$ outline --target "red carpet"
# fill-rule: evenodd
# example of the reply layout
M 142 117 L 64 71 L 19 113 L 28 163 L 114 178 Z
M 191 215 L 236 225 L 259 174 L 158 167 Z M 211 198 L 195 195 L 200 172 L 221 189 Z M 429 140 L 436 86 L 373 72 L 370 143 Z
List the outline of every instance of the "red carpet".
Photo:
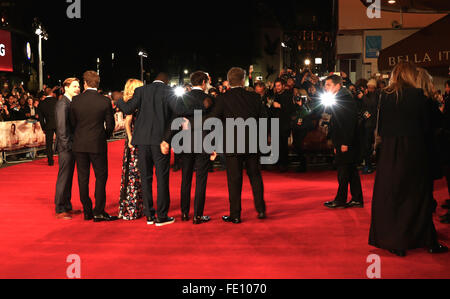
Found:
M 42 161 L 0 169 L 0 257 L 0 278 L 66 278 L 67 258 L 71 253 L 81 256 L 81 278 L 114 278 L 245 279 L 352 278 L 366 278 L 367 258 L 371 253 L 381 256 L 381 278 L 450 278 L 450 254 L 432 256 L 424 250 L 410 251 L 408 257 L 402 259 L 367 245 L 370 220 L 370 205 L 374 176 L 362 177 L 367 208 L 332 211 L 322 206 L 324 202 L 333 198 L 337 189 L 336 172 L 316 172 L 305 174 L 294 174 L 264 173 L 266 197 L 269 219 L 262 222 L 256 219 L 248 178 L 244 182 L 243 205 L 243 225 L 234 225 L 223 223 L 220 218 L 228 213 L 228 203 L 225 171 L 211 174 L 208 184 L 206 214 L 213 217 L 212 223 L 196 226 L 191 223 L 181 223 L 179 207 L 180 172 L 171 175 L 171 190 L 172 202 L 170 215 L 177 218 L 176 224 L 160 228 L 146 225 L 145 221 L 104 223 L 98 224 L 84 222 L 81 215 L 68 222 L 57 221 L 54 216 L 54 197 L 57 167 L 51 168 Z M 109 151 L 110 174 L 107 188 L 108 212 L 117 215 L 123 145 L 122 141 L 110 144 Z M 439 224 L 435 218 L 440 238 L 449 245 L 450 226 Z M 437 185 L 436 197 L 441 204 L 447 197 L 444 182 L 440 181 Z M 73 202 L 74 208 L 80 209 L 77 180 L 75 180 Z M 91 197 L 94 191 L 92 179 Z M 443 210 L 439 209 L 437 214 L 443 214 Z

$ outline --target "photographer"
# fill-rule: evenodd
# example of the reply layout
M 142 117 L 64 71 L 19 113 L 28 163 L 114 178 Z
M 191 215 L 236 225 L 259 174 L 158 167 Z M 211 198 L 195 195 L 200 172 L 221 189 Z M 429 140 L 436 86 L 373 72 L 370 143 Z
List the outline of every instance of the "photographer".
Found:
M 280 124 L 280 130 L 279 134 L 280 138 L 280 158 L 279 163 L 280 171 L 285 173 L 288 169 L 289 157 L 289 139 L 291 132 L 291 117 L 295 110 L 295 106 L 293 102 L 293 92 L 286 90 L 286 82 L 280 78 L 275 81 L 275 93 L 273 107 L 275 109 L 275 118 L 279 118 Z
M 364 163 L 364 167 L 363 174 L 369 174 L 373 173 L 372 160 L 372 155 L 374 151 L 375 137 L 375 132 L 377 121 L 379 94 L 377 90 L 377 82 L 373 79 L 368 82 L 367 87 L 367 91 L 362 100 L 362 106 L 361 108 L 363 121 L 362 132 L 362 156 Z
M 307 172 L 307 161 L 305 155 L 303 143 L 308 133 L 314 129 L 313 118 L 314 109 L 311 106 L 311 101 L 308 97 L 305 90 L 294 89 L 294 102 L 296 105 L 296 110 L 293 119 L 292 129 L 293 133 L 293 144 L 300 161 L 300 165 L 297 172 Z

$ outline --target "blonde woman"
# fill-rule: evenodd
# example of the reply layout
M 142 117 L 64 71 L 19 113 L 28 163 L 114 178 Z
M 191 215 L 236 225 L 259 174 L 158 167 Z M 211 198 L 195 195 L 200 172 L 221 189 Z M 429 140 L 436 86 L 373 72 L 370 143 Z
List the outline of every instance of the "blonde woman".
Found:
M 374 189 L 372 207 L 372 220 L 369 241 L 369 245 L 388 250 L 394 254 L 402 257 L 406 256 L 408 250 L 426 248 L 431 253 L 444 253 L 448 248 L 438 243 L 437 235 L 432 216 L 433 211 L 433 199 L 430 193 L 430 165 L 428 137 L 430 133 L 430 120 L 428 100 L 421 88 L 417 88 L 418 71 L 413 64 L 406 62 L 401 62 L 394 68 L 390 84 L 384 91 L 381 98 L 379 120 L 379 133 L 382 139 L 382 143 L 379 160 L 377 166 L 377 174 Z
M 120 197 L 119 210 L 119 218 L 126 220 L 135 220 L 141 218 L 143 215 L 143 201 L 140 174 L 137 166 L 138 160 L 137 149 L 132 146 L 132 136 L 134 129 L 134 124 L 138 110 L 133 115 L 127 115 L 125 122 L 125 126 L 127 137 L 125 145 L 122 172 Z M 123 101 L 128 102 L 133 97 L 135 89 L 144 86 L 141 81 L 135 79 L 131 79 L 127 81 L 124 91 Z

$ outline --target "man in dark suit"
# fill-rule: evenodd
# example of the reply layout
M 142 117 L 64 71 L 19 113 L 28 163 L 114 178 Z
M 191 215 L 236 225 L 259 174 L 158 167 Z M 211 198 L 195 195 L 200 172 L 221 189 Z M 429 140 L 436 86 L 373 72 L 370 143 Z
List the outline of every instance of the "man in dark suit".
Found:
M 175 223 L 175 218 L 168 216 L 170 205 L 169 178 L 170 170 L 170 155 L 164 155 L 161 150 L 161 145 L 164 139 L 167 130 L 170 126 L 170 121 L 174 112 L 178 114 L 183 114 L 183 102 L 178 100 L 172 89 L 168 86 L 169 78 L 167 74 L 161 72 L 152 84 L 136 89 L 133 98 L 127 102 L 121 100 L 116 104 L 125 114 L 130 115 L 139 109 L 139 113 L 135 123 L 135 128 L 132 140 L 132 145 L 138 148 L 138 166 L 141 176 L 143 196 L 144 198 L 144 212 L 147 218 L 148 225 L 164 226 Z M 156 213 L 153 204 L 152 181 L 153 183 L 153 172 L 154 167 L 156 168 L 157 184 L 157 209 L 157 218 L 154 217 Z
M 291 134 L 292 128 L 292 117 L 296 111 L 296 107 L 293 101 L 294 96 L 292 91 L 286 88 L 286 82 L 280 78 L 275 81 L 275 100 L 274 106 L 275 110 L 275 116 L 279 119 L 280 123 L 280 129 L 279 133 L 280 139 L 280 155 L 279 166 L 280 172 L 287 172 L 289 163 L 289 138 Z
M 336 157 L 335 159 L 338 170 L 338 175 L 339 187 L 337 195 L 334 201 L 325 203 L 325 206 L 332 209 L 340 208 L 355 207 L 364 208 L 362 187 L 357 165 L 360 156 L 357 136 L 356 132 L 357 128 L 358 114 L 356 104 L 350 91 L 343 87 L 343 82 L 341 76 L 333 75 L 326 79 L 325 89 L 331 97 L 335 97 L 336 101 L 335 105 L 328 107 L 332 115 L 330 126 L 332 141 L 334 145 Z M 348 187 L 350 185 L 352 199 L 347 205 Z
M 255 205 L 259 219 L 266 219 L 266 207 L 264 199 L 264 189 L 262 176 L 260 170 L 260 155 L 249 150 L 255 145 L 250 144 L 249 130 L 246 130 L 244 146 L 246 150 L 239 152 L 238 150 L 237 133 L 234 134 L 234 149 L 225 151 L 226 157 L 227 173 L 230 207 L 230 215 L 222 217 L 224 221 L 236 224 L 241 223 L 241 199 L 243 180 L 243 169 L 245 168 L 249 177 L 253 192 Z M 232 88 L 224 94 L 220 95 L 216 100 L 216 103 L 208 117 L 215 117 L 223 120 L 228 119 L 234 120 L 239 119 L 246 121 L 253 118 L 257 121 L 261 118 L 267 117 L 259 95 L 255 93 L 244 90 L 246 72 L 240 68 L 232 68 L 227 75 Z M 231 147 L 225 144 L 225 149 Z M 225 132 L 225 136 L 228 134 L 232 132 Z
M 111 221 L 117 220 L 119 217 L 112 217 L 105 212 L 106 200 L 106 186 L 108 175 L 107 140 L 111 137 L 115 127 L 115 122 L 111 103 L 108 98 L 99 94 L 97 90 L 100 83 L 100 77 L 95 71 L 86 71 L 83 76 L 85 90 L 83 94 L 74 97 L 70 112 L 70 118 L 72 126 L 74 129 L 74 137 L 72 149 L 76 160 L 78 175 L 80 194 L 80 198 L 83 205 L 85 220 L 90 220 L 94 219 L 94 222 Z M 89 185 L 90 167 L 91 163 L 93 167 L 96 179 L 95 190 L 95 210 L 92 209 L 92 202 L 89 196 Z
M 196 169 L 196 186 L 194 208 L 194 215 L 193 224 L 200 224 L 208 222 L 212 219 L 203 215 L 206 197 L 207 182 L 210 162 L 210 158 L 209 154 L 204 152 L 203 147 L 203 138 L 196 140 L 196 135 L 203 137 L 204 133 L 201 127 L 196 127 L 196 125 L 202 125 L 202 123 L 196 124 L 194 120 L 194 116 L 195 111 L 200 111 L 202 116 L 204 115 L 208 106 L 212 103 L 212 99 L 205 93 L 209 79 L 208 75 L 201 71 L 191 74 L 191 83 L 193 87 L 191 91 L 183 96 L 183 101 L 187 109 L 186 113 L 178 117 L 184 117 L 190 122 L 191 145 L 188 150 L 180 154 L 182 172 L 181 203 L 182 221 L 190 221 L 189 215 L 191 198 L 191 191 L 194 168 Z M 200 149 L 196 149 L 200 144 Z
M 45 133 L 46 139 L 46 151 L 48 159 L 48 165 L 53 167 L 54 163 L 53 155 L 54 157 L 53 144 L 54 138 L 56 131 L 55 109 L 57 101 L 57 99 L 53 96 L 53 92 L 51 88 L 46 88 L 45 91 L 46 98 L 39 104 L 40 116 L 39 121 L 40 119 L 42 129 Z
M 56 215 L 57 219 L 69 220 L 72 219 L 72 215 L 81 213 L 78 211 L 73 211 L 71 201 L 72 187 L 75 164 L 75 159 L 72 152 L 73 134 L 73 130 L 70 121 L 70 108 L 73 97 L 74 97 L 80 94 L 80 89 L 79 80 L 75 78 L 70 78 L 65 80 L 64 84 L 65 92 L 64 96 L 57 102 L 55 111 L 56 125 L 56 146 L 59 157 L 58 159 L 59 167 L 58 180 L 57 178 L 55 197 Z

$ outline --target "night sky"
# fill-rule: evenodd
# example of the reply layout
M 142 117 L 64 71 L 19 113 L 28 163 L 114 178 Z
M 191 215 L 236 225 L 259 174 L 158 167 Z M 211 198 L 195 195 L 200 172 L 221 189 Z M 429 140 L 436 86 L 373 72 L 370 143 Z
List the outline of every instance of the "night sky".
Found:
M 55 80 L 75 75 L 79 76 L 87 69 L 96 69 L 96 60 L 98 56 L 101 60 L 101 73 L 104 87 L 112 89 L 120 89 L 129 77 L 139 78 L 140 62 L 137 54 L 140 47 L 148 51 L 150 57 L 145 63 L 145 68 L 154 77 L 158 71 L 182 72 L 185 68 L 191 71 L 200 69 L 211 72 L 214 80 L 224 75 L 231 66 L 241 66 L 247 68 L 253 61 L 255 50 L 254 37 L 258 19 L 263 15 L 268 15 L 280 21 L 286 29 L 295 29 L 296 14 L 293 7 L 302 1 L 259 1 L 255 0 L 205 1 L 107 1 L 81 0 L 82 8 L 81 20 L 69 19 L 66 14 L 68 3 L 64 0 L 33 1 L 29 0 L 18 0 L 15 9 L 24 14 L 19 20 L 12 20 L 26 30 L 31 30 L 32 17 L 38 17 L 47 30 L 50 39 L 44 43 L 45 72 Z M 305 4 L 304 11 L 324 10 L 323 5 Z M 115 62 L 112 61 L 112 53 L 115 53 Z M 330 12 L 327 8 L 325 15 Z

